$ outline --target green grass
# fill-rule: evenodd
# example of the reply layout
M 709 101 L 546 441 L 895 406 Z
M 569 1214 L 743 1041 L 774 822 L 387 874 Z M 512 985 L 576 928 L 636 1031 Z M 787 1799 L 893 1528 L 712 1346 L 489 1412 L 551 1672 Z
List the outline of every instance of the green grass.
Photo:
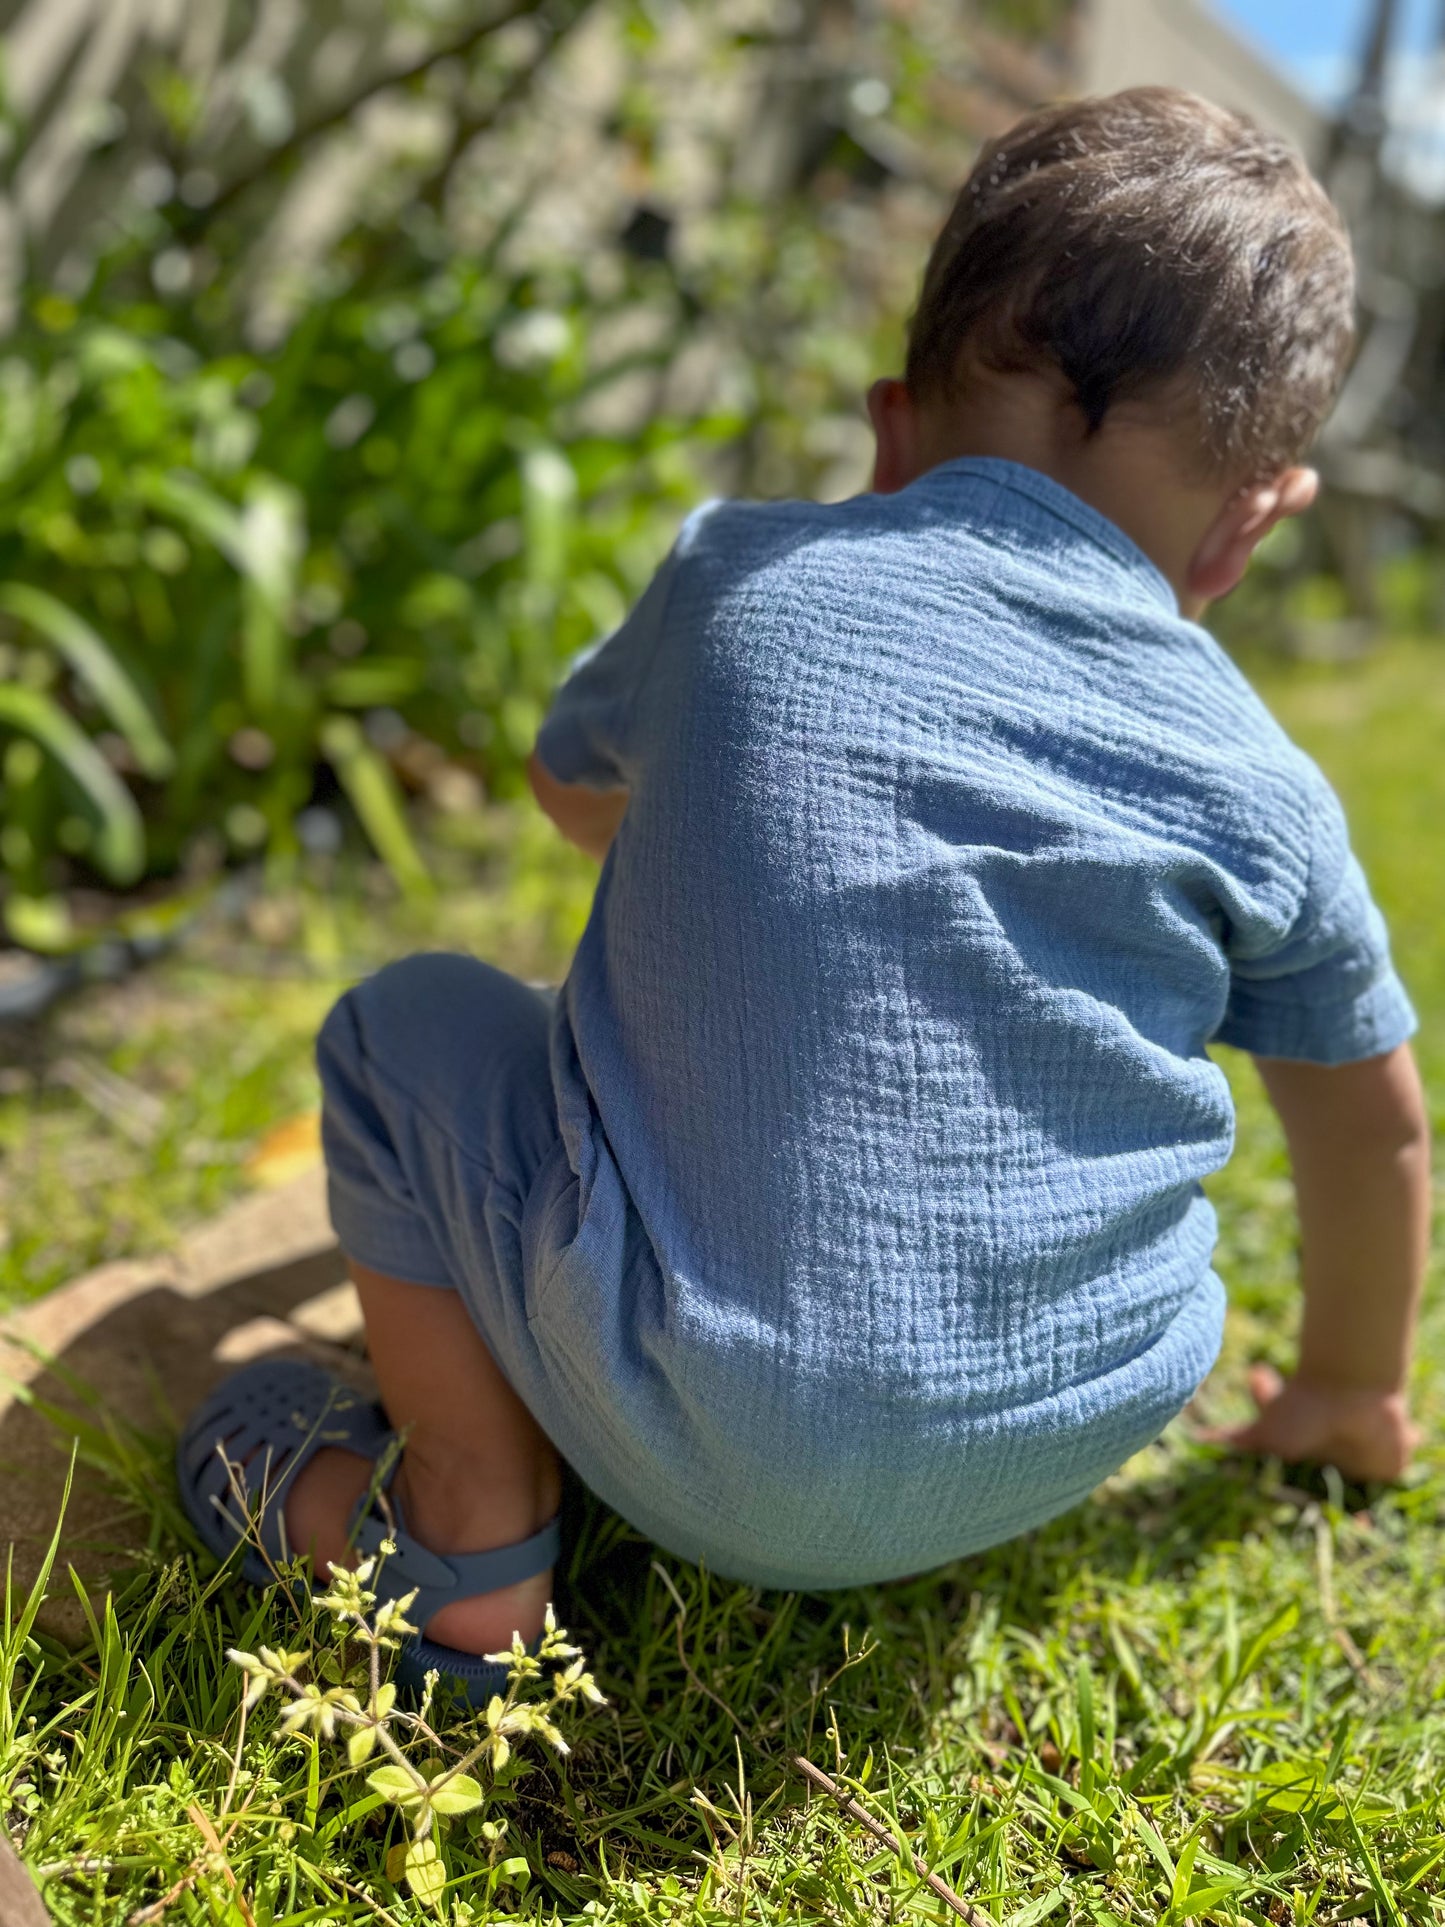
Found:
M 661 1557 L 589 1500 L 573 1498 L 563 1616 L 588 1651 L 611 1702 L 580 1725 L 566 1763 L 536 1762 L 451 1830 L 446 1910 L 454 1921 L 876 1923 L 956 1919 L 919 1878 L 913 1855 L 999 1923 L 1445 1921 L 1444 1455 L 1439 1444 L 1445 1329 L 1433 1304 L 1423 1333 L 1419 1404 L 1431 1438 L 1408 1485 L 1379 1494 L 1220 1458 L 1176 1427 L 1075 1513 L 1017 1543 L 912 1582 L 816 1597 L 758 1593 Z M 10 1822 L 59 1922 L 118 1924 L 170 1894 L 165 1920 L 228 1926 L 269 1922 L 434 1919 L 384 1873 L 397 1828 L 335 1746 L 279 1737 L 264 1703 L 236 1754 L 240 1681 L 221 1658 L 226 1645 L 294 1642 L 282 1611 L 196 1570 L 174 1519 L 161 1440 L 127 1447 L 116 1475 L 157 1520 L 153 1559 L 120 1587 L 89 1648 L 72 1655 L 13 1631 L 2 1658 L 12 1697 L 0 1760 Z M 1423 1016 L 1421 1054 L 1439 1099 L 1445 1055 L 1445 938 L 1437 827 L 1445 817 L 1445 681 L 1437 652 L 1401 644 L 1349 670 L 1267 670 L 1267 697 L 1341 787 Z M 329 979 L 196 990 L 197 1008 L 224 1012 L 225 1041 L 213 1046 L 190 1020 L 93 1038 L 97 1059 L 184 1109 L 189 1125 L 243 1142 L 310 1092 L 303 1038 L 361 935 L 340 908 Z M 1281 1143 L 1246 1064 L 1230 1062 L 1240 1102 L 1240 1150 L 1215 1187 L 1233 1315 L 1210 1410 L 1227 1412 L 1245 1356 L 1289 1358 L 1294 1230 Z M 520 912 L 450 906 L 455 935 L 541 957 L 575 917 L 577 874 Z M 909 1847 L 904 1861 L 803 1782 L 795 1753 L 838 1778 Z M 496 1855 L 477 1829 L 503 1816 L 512 1873 L 487 1890 Z M 158 1068 L 183 1050 L 197 1060 L 171 1095 Z M 248 1089 L 223 1127 L 229 1080 Z M 195 985 L 190 963 L 155 981 Z M 50 1231 L 48 1276 L 69 1233 Z M 204 1203 L 189 1176 L 171 1196 Z

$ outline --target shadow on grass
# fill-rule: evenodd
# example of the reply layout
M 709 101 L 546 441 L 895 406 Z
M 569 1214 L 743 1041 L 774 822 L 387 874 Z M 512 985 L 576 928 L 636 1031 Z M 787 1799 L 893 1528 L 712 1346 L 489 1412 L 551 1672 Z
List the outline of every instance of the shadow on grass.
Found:
M 874 1755 L 916 1758 L 945 1725 L 953 1728 L 951 1751 L 977 1773 L 998 1762 L 967 1710 L 972 1653 L 1074 1642 L 1060 1663 L 1068 1676 L 1113 1602 L 1149 1586 L 1187 1592 L 1196 1573 L 1242 1542 L 1277 1528 L 1281 1510 L 1297 1511 L 1326 1490 L 1281 1486 L 1261 1468 L 1188 1442 L 1157 1445 L 1081 1507 L 1022 1538 L 923 1576 L 821 1595 L 761 1591 L 714 1576 L 660 1552 L 574 1482 L 563 1505 L 571 1556 L 559 1590 L 559 1612 L 594 1659 L 612 1703 L 572 1765 L 572 1786 L 591 1790 L 595 1825 L 575 1827 L 575 1852 L 604 1839 L 618 1822 L 656 1819 L 647 1837 L 656 1867 L 714 1846 L 689 1800 L 692 1787 L 736 1786 L 742 1778 L 760 1809 L 796 1807 L 808 1794 L 791 1760 L 799 1754 L 832 1772 L 841 1746 L 853 1768 Z M 1011 1734 L 1016 1759 L 1033 1748 Z

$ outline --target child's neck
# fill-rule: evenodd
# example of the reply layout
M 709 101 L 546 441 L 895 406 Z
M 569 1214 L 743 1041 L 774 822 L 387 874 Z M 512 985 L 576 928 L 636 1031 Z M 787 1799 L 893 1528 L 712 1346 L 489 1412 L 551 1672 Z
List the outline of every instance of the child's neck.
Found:
M 1120 405 L 1093 435 L 1086 434 L 1077 409 L 1061 398 L 1056 386 L 1034 376 L 1019 374 L 969 378 L 965 400 L 921 414 L 917 453 L 919 473 L 946 461 L 966 457 L 990 457 L 1010 460 L 1050 476 L 1118 526 L 1163 573 L 1189 614 L 1188 569 L 1200 540 L 1220 508 L 1219 486 L 1190 479 L 1176 427 Z

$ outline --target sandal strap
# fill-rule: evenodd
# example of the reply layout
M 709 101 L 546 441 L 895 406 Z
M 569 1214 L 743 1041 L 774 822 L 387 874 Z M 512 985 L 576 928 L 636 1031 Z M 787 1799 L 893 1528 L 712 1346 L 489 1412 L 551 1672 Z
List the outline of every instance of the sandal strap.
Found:
M 178 1442 L 176 1462 L 183 1507 L 206 1547 L 223 1560 L 248 1539 L 254 1542 L 241 1567 L 241 1576 L 260 1587 L 272 1583 L 275 1567 L 293 1555 L 285 1536 L 284 1503 L 296 1478 L 318 1451 L 334 1445 L 376 1462 L 397 1442 L 379 1407 L 308 1360 L 261 1359 L 224 1379 L 191 1417 Z M 420 1545 L 407 1530 L 396 1498 L 389 1498 L 390 1524 L 375 1503 L 374 1489 L 363 1494 L 351 1521 L 350 1541 L 363 1556 L 376 1556 L 384 1539 L 395 1544 L 374 1580 L 380 1600 L 418 1591 L 412 1610 L 422 1628 L 446 1604 L 520 1583 L 554 1566 L 560 1554 L 560 1530 L 556 1518 L 522 1541 L 498 1548 L 446 1558 Z M 400 1455 L 395 1453 L 379 1489 L 388 1489 Z
M 176 1466 L 183 1507 L 208 1549 L 223 1560 L 241 1543 L 259 1538 L 263 1552 L 251 1547 L 241 1567 L 242 1576 L 258 1586 L 271 1583 L 276 1565 L 293 1555 L 285 1539 L 284 1504 L 297 1477 L 318 1451 L 334 1445 L 374 1461 L 395 1438 L 378 1406 L 309 1360 L 259 1359 L 223 1380 L 190 1418 L 177 1445 Z
M 421 1698 L 428 1671 L 440 1673 L 453 1695 L 459 1696 L 474 1708 L 483 1709 L 494 1695 L 506 1695 L 510 1666 L 434 1642 L 421 1635 L 413 1635 L 403 1644 L 393 1678 L 400 1691 L 413 1700 Z M 528 1650 L 535 1653 L 539 1642 L 535 1640 Z
M 374 1506 L 353 1526 L 353 1542 L 365 1556 L 376 1556 L 383 1541 L 389 1539 L 397 1549 L 386 1557 L 374 1582 L 380 1600 L 391 1600 L 416 1589 L 417 1596 L 409 1612 L 423 1631 L 432 1617 L 445 1606 L 470 1597 L 514 1585 L 548 1570 L 557 1563 L 561 1547 L 560 1525 L 556 1517 L 523 1541 L 481 1552 L 442 1556 L 420 1545 L 406 1529 L 397 1500 L 390 1501 L 394 1524 L 389 1526 Z

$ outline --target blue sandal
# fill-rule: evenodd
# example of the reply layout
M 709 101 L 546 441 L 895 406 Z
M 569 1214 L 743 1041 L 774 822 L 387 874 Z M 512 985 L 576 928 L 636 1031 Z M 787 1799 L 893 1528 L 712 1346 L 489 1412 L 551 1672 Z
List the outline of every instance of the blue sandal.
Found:
M 397 1442 L 379 1407 L 307 1361 L 268 1359 L 255 1362 L 223 1380 L 190 1418 L 177 1445 L 176 1466 L 183 1509 L 209 1551 L 223 1561 L 246 1539 L 253 1542 L 240 1568 L 242 1577 L 260 1587 L 274 1582 L 276 1567 L 294 1555 L 286 1544 L 283 1505 L 296 1478 L 319 1450 L 334 1445 L 375 1461 Z M 521 1582 L 553 1566 L 560 1551 L 560 1532 L 555 1519 L 524 1541 L 494 1550 L 446 1558 L 424 1548 L 405 1530 L 395 1499 L 389 1501 L 390 1523 L 364 1493 L 348 1535 L 363 1557 L 376 1555 L 383 1539 L 395 1545 L 372 1580 L 379 1598 L 386 1601 L 418 1589 L 410 1614 L 422 1629 L 443 1606 L 458 1600 Z M 397 1685 L 418 1693 L 429 1670 L 440 1672 L 471 1704 L 480 1705 L 506 1688 L 507 1667 L 428 1639 L 422 1631 L 404 1642 L 396 1675 Z

